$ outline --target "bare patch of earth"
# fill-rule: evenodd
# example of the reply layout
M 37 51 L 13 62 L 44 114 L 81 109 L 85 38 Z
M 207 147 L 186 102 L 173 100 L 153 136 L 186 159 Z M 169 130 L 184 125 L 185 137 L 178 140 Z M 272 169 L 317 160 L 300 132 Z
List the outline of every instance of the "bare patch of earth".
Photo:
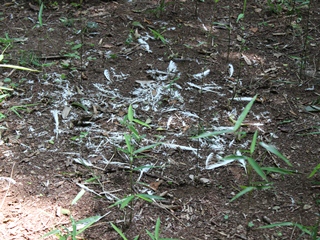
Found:
M 142 239 L 148 239 L 145 229 L 153 231 L 157 217 L 161 219 L 161 236 L 182 239 L 310 239 L 296 226 L 258 230 L 260 226 L 280 222 L 298 223 L 305 226 L 316 226 L 318 222 L 318 199 L 317 177 L 308 179 L 308 175 L 319 162 L 319 135 L 307 133 L 319 132 L 319 110 L 310 111 L 310 107 L 319 105 L 319 2 L 312 1 L 310 10 L 297 4 L 295 12 L 286 7 L 277 13 L 264 1 L 248 1 L 245 17 L 237 23 L 238 16 L 243 10 L 243 1 L 220 1 L 171 1 L 165 3 L 165 11 L 160 12 L 155 1 L 134 1 L 130 3 L 122 1 L 87 1 L 78 7 L 71 3 L 46 1 L 43 13 L 43 27 L 37 26 L 39 6 L 20 0 L 1 2 L 1 52 L 9 44 L 3 62 L 38 69 L 40 73 L 29 72 L 0 68 L 1 85 L 15 89 L 1 102 L 2 121 L 1 146 L 0 239 L 37 239 L 54 228 L 70 227 L 70 216 L 59 213 L 66 208 L 76 220 L 98 215 L 105 216 L 82 234 L 84 239 L 119 239 L 110 222 L 120 227 L 130 240 L 137 235 Z M 292 167 L 259 146 L 253 157 L 262 166 L 279 167 L 297 171 L 292 175 L 267 174 L 268 180 L 274 184 L 270 189 L 251 192 L 230 203 L 230 200 L 241 190 L 241 186 L 262 180 L 255 174 L 249 175 L 244 167 L 235 162 L 213 169 L 213 165 L 221 158 L 245 149 L 249 150 L 253 133 L 259 130 L 259 141 L 275 146 L 292 162 Z M 121 122 L 132 104 L 136 119 L 148 122 L 151 128 L 136 127 L 144 139 L 136 143 L 138 147 L 161 142 L 162 144 L 148 151 L 146 157 L 133 160 L 134 167 L 150 165 L 155 167 L 142 174 L 141 169 L 133 172 L 135 193 L 146 193 L 164 196 L 164 200 L 151 203 L 140 200 L 122 210 L 117 207 L 109 208 L 116 201 L 130 194 L 130 178 L 128 157 L 118 149 L 126 149 L 124 134 L 129 132 Z M 199 133 L 231 128 L 248 102 L 245 98 L 259 95 L 240 130 L 247 135 L 224 134 L 201 139 L 191 139 Z M 77 204 L 71 206 L 72 201 L 82 188 L 87 191 Z M 133 214 L 132 224 L 128 224 L 131 210 Z M 231 75 L 229 63 L 235 69 Z

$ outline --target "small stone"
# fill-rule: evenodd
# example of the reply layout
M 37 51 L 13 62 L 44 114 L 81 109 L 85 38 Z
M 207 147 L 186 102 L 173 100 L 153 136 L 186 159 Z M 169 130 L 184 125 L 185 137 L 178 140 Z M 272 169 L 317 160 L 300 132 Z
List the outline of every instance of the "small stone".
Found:
M 312 208 L 312 206 L 308 204 L 305 204 L 303 207 L 304 210 L 307 210 Z
M 205 184 L 210 184 L 211 181 L 209 179 L 205 178 L 201 178 L 199 179 L 200 181 L 201 182 Z
M 265 223 L 270 224 L 271 224 L 271 222 L 270 218 L 266 217 L 268 216 L 263 216 L 262 219 Z

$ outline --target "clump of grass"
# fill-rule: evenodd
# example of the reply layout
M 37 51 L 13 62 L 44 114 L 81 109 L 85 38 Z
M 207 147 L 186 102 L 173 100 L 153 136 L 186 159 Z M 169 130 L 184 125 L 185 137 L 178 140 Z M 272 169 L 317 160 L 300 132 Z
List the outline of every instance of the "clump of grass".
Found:
M 260 166 L 256 160 L 254 159 L 254 155 L 256 150 L 258 135 L 258 131 L 256 131 L 253 136 L 249 150 L 242 150 L 238 152 L 247 154 L 245 155 L 235 154 L 224 157 L 222 160 L 227 161 L 233 160 L 234 161 L 239 161 L 242 165 L 247 166 L 248 180 L 248 186 L 239 186 L 243 189 L 231 199 L 231 202 L 246 194 L 251 192 L 255 190 L 261 190 L 268 189 L 272 187 L 272 183 L 268 181 L 267 174 L 271 173 L 286 174 L 290 174 L 294 173 L 294 171 L 286 169 L 271 167 L 264 167 Z M 247 105 L 244 109 L 235 123 L 233 129 L 220 131 L 210 132 L 203 133 L 192 138 L 206 138 L 212 136 L 219 135 L 227 133 L 231 133 L 237 136 L 245 136 L 248 134 L 239 131 L 245 119 L 256 99 L 257 94 Z M 292 167 L 292 165 L 288 159 L 283 155 L 273 146 L 267 144 L 263 142 L 259 142 L 259 145 L 269 152 L 273 154 L 283 160 L 288 166 Z M 253 182 L 253 173 L 255 173 L 264 181 Z
M 160 226 L 161 222 L 159 217 L 156 222 L 154 233 L 151 233 L 150 231 L 146 229 L 146 233 L 147 233 L 151 240 L 177 240 L 179 239 L 167 238 L 161 238 L 160 235 Z M 110 223 L 111 225 L 117 233 L 121 236 L 123 240 L 128 240 L 128 239 L 122 231 L 117 226 L 112 223 Z M 134 236 L 134 240 L 138 240 L 139 239 L 139 235 L 135 237 Z
M 120 206 L 120 209 L 124 209 L 126 207 L 130 204 L 131 206 L 131 210 L 129 220 L 130 224 L 132 220 L 132 207 L 133 201 L 140 199 L 144 200 L 148 202 L 153 202 L 154 200 L 158 200 L 163 199 L 162 197 L 146 194 L 134 193 L 134 188 L 133 171 L 141 168 L 134 168 L 135 159 L 143 157 L 143 153 L 158 146 L 160 143 L 149 145 L 143 147 L 139 147 L 138 143 L 144 138 L 139 132 L 135 126 L 135 124 L 149 128 L 152 128 L 148 124 L 138 119 L 134 118 L 134 112 L 131 104 L 128 108 L 128 112 L 121 123 L 128 129 L 129 133 L 124 134 L 125 146 L 124 148 L 118 148 L 118 151 L 125 153 L 129 162 L 130 180 L 130 194 L 127 196 L 119 200 L 109 207 Z

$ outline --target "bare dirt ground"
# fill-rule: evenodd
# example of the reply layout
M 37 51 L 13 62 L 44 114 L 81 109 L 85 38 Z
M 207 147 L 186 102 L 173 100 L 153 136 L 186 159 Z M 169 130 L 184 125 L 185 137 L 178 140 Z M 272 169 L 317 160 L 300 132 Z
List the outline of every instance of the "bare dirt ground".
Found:
M 71 226 L 70 215 L 62 213 L 64 208 L 76 220 L 94 216 L 105 216 L 80 235 L 77 239 L 122 239 L 111 226 L 111 222 L 120 228 L 129 240 L 140 234 L 140 239 L 149 239 L 146 230 L 153 231 L 157 218 L 161 218 L 161 237 L 180 239 L 313 239 L 300 226 L 314 226 L 316 233 L 319 222 L 319 198 L 318 177 L 307 178 L 320 161 L 319 112 L 320 63 L 319 59 L 320 23 L 320 2 L 310 1 L 310 8 L 301 1 L 285 1 L 281 4 L 274 1 L 247 1 L 244 18 L 237 20 L 243 9 L 243 1 L 167 1 L 162 12 L 157 1 L 85 1 L 81 4 L 58 1 L 45 1 L 41 27 L 38 18 L 40 7 L 37 1 L 8 0 L 0 2 L 0 47 L 4 54 L 3 63 L 38 69 L 42 72 L 31 72 L 0 68 L 1 85 L 13 90 L 2 90 L 2 94 L 8 94 L 1 102 L 1 146 L 0 239 L 38 239 L 53 229 Z M 119 149 L 127 149 L 124 136 L 130 132 L 122 123 L 131 103 L 134 110 L 134 118 L 149 124 L 151 128 L 135 125 L 143 139 L 131 142 L 137 148 L 161 142 L 158 146 L 143 152 L 144 157 L 134 159 L 133 167 L 151 166 L 133 171 L 134 193 L 153 194 L 165 198 L 149 203 L 143 200 L 135 200 L 132 205 L 122 209 L 110 206 L 131 193 L 129 163 L 127 155 Z M 244 166 L 237 161 L 214 168 L 223 157 L 233 154 L 247 155 L 255 130 L 259 131 L 258 140 L 274 146 L 292 163 L 292 167 L 259 145 L 252 156 L 261 167 L 276 167 L 292 170 L 295 174 L 265 173 L 270 183 L 266 184 L 248 165 Z M 201 133 L 231 128 L 247 104 L 257 94 L 258 96 L 238 134 L 225 134 L 198 139 L 190 138 Z M 273 186 L 269 189 L 252 191 L 231 202 L 232 198 L 242 190 L 241 186 Z M 289 221 L 292 226 L 258 229 L 263 225 Z M 70 204 L 82 188 L 87 191 L 75 205 Z M 129 225 L 130 213 L 134 216 Z

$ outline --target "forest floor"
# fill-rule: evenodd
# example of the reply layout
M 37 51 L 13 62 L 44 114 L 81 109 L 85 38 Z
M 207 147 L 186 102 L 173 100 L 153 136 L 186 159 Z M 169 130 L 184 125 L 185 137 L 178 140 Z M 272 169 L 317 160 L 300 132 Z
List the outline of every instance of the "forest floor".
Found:
M 319 117 L 320 93 L 320 1 L 286 1 L 248 1 L 244 11 L 243 1 L 200 1 L 178 0 L 166 2 L 162 5 L 155 1 L 85 1 L 81 4 L 68 1 L 45 1 L 42 11 L 38 1 L 7 0 L 0 3 L 0 48 L 4 58 L 0 64 L 11 64 L 39 70 L 39 72 L 23 71 L 6 67 L 0 68 L 1 97 L 0 194 L 0 239 L 37 239 L 55 229 L 60 229 L 63 235 L 71 225 L 70 215 L 76 221 L 96 216 L 96 221 L 76 239 L 122 239 L 110 224 L 116 225 L 130 240 L 139 234 L 141 239 L 150 239 L 145 230 L 154 232 L 157 219 L 161 220 L 161 237 L 179 239 L 309 239 L 316 239 L 319 216 L 320 191 L 318 175 L 307 178 L 320 161 Z M 257 98 L 239 129 L 234 127 L 245 107 L 257 94 Z M 132 195 L 132 203 L 121 202 L 123 207 L 111 205 Z M 229 130 L 230 132 L 197 137 L 202 134 Z M 265 229 L 259 227 L 271 224 L 279 226 Z M 239 196 L 245 185 L 248 192 Z M 251 148 L 253 142 L 257 142 L 255 149 Z M 159 195 L 163 199 L 150 199 Z M 57 239 L 51 235 L 46 239 Z M 274 153 L 278 150 L 283 156 Z

